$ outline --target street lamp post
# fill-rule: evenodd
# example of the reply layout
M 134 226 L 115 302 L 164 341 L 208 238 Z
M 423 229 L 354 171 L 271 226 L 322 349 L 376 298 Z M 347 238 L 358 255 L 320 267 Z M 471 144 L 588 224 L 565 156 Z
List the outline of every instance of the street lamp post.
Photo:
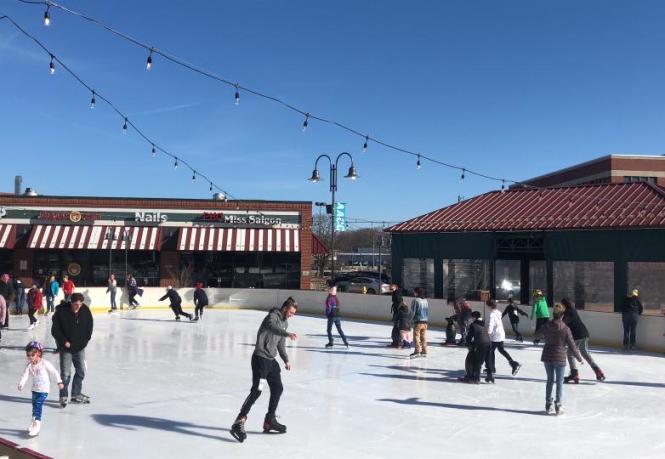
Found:
M 341 157 L 346 156 L 350 159 L 351 163 L 348 172 L 344 177 L 353 180 L 355 180 L 358 176 L 354 165 L 353 158 L 348 152 L 341 152 L 336 158 L 334 162 L 331 157 L 326 154 L 322 154 L 317 157 L 312 175 L 309 179 L 312 182 L 318 182 L 322 180 L 318 169 L 318 163 L 321 158 L 326 158 L 330 164 L 330 189 L 331 193 L 333 217 L 331 220 L 331 279 L 334 280 L 335 272 L 335 203 L 336 205 L 335 196 L 337 189 L 337 178 L 338 164 Z

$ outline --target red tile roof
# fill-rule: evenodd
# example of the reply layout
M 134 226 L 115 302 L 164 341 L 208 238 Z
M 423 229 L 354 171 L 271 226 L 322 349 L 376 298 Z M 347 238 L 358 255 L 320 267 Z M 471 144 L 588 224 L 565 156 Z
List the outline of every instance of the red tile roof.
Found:
M 496 191 L 487 193 L 389 227 L 386 231 L 395 233 L 416 232 L 506 231 L 528 231 L 574 229 L 618 229 L 641 228 L 665 228 L 665 188 L 649 183 L 641 182 L 614 184 L 586 185 L 540 189 L 510 189 L 504 192 Z

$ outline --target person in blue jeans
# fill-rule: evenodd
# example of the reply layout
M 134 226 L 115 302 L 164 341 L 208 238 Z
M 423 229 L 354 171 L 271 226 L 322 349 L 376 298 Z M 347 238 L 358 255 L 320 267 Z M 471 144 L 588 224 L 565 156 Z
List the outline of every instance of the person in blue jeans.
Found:
M 63 408 L 67 405 L 68 388 L 71 377 L 71 367 L 74 366 L 75 372 L 73 378 L 70 402 L 75 403 L 90 403 L 90 398 L 82 392 L 82 387 L 85 376 L 85 349 L 92 335 L 93 329 L 93 317 L 87 305 L 83 304 L 83 295 L 79 293 L 72 293 L 70 302 L 63 302 L 57 307 L 52 319 L 51 333 L 56 342 L 60 358 L 60 372 L 64 386 L 60 391 L 60 404 Z
M 327 328 L 328 342 L 325 347 L 328 348 L 332 348 L 334 344 L 332 333 L 332 326 L 334 324 L 347 349 L 349 347 L 347 339 L 341 327 L 340 310 L 340 302 L 337 296 L 337 286 L 333 286 L 329 288 L 329 293 L 326 299 L 325 306 L 325 312 L 327 319 Z
M 46 315 L 55 311 L 55 305 L 54 303 L 60 289 L 60 286 L 54 275 L 51 275 L 49 279 L 48 284 L 46 287 L 46 292 L 47 308 Z
M 16 296 L 15 300 L 16 304 L 16 310 L 18 315 L 22 315 L 26 297 L 24 285 L 20 278 L 14 277 L 13 280 L 13 286 Z
M 538 329 L 534 335 L 535 339 L 544 339 L 545 343 L 541 356 L 541 360 L 544 364 L 547 376 L 546 391 L 546 414 L 554 414 L 559 415 L 563 414 L 563 386 L 567 352 L 566 345 L 571 350 L 578 361 L 583 364 L 582 357 L 573 339 L 571 331 L 563 321 L 565 309 L 562 305 L 557 303 L 553 310 L 553 319 L 547 322 Z M 553 406 L 552 402 L 552 391 L 555 379 L 556 381 L 556 396 Z

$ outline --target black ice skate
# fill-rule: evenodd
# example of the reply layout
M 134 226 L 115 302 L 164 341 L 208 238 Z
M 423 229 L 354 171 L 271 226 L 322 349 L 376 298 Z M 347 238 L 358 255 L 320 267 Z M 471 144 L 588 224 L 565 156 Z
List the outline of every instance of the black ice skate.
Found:
M 263 430 L 264 433 L 269 433 L 273 431 L 277 433 L 286 433 L 286 426 L 279 423 L 274 415 L 270 417 L 270 416 L 266 415 L 266 417 L 264 421 Z
M 242 443 L 246 439 L 247 435 L 244 426 L 246 418 L 238 418 L 234 423 L 231 428 L 230 432 L 233 437 L 237 440 Z
M 333 347 L 333 343 L 330 343 L 330 342 L 326 344 L 325 347 L 325 348 L 329 349 L 327 348 L 331 348 Z

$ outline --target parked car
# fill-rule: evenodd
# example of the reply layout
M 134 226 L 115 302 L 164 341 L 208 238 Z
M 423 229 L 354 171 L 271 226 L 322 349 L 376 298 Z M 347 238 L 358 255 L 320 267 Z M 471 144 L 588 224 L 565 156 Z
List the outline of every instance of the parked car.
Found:
M 356 277 L 347 281 L 346 291 L 351 293 L 384 294 L 390 293 L 389 284 L 385 283 L 379 283 L 378 278 L 377 279 L 366 277 Z

